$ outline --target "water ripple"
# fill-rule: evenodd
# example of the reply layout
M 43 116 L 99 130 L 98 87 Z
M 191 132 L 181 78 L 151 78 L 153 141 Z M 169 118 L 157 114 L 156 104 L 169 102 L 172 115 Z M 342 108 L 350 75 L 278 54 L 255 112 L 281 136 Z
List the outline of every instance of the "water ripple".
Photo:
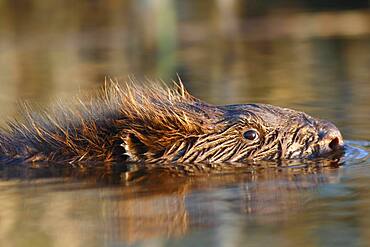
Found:
M 359 141 L 347 140 L 349 141 L 345 141 L 345 155 L 343 159 L 345 163 L 350 165 L 357 164 L 365 162 L 368 162 L 370 158 L 369 156 L 370 142 L 368 141 Z

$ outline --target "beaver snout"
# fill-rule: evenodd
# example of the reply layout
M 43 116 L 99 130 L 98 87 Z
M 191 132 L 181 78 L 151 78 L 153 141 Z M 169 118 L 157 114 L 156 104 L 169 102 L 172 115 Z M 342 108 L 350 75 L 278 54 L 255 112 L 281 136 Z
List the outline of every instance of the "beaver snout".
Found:
M 321 121 L 319 124 L 319 143 L 321 147 L 321 149 L 325 152 L 331 152 L 339 150 L 342 150 L 344 146 L 343 138 L 340 132 L 336 126 L 330 122 L 326 121 Z

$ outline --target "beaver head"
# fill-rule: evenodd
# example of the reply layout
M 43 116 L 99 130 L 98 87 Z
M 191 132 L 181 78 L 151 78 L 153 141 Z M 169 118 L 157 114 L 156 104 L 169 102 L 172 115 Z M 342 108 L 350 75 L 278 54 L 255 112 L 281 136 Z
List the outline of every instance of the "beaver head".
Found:
M 265 104 L 249 104 L 218 106 L 205 103 L 191 96 L 183 87 L 181 83 L 173 88 L 150 86 L 136 86 L 130 83 L 123 86 L 114 83 L 92 102 L 78 104 L 72 108 L 54 109 L 54 113 L 36 114 L 26 112 L 26 120 L 22 123 L 14 122 L 9 125 L 9 131 L 0 134 L 0 154 L 10 157 L 22 157 L 26 160 L 77 161 L 91 160 L 98 161 L 137 161 L 156 162 L 160 161 L 179 162 L 239 162 L 251 160 L 310 159 L 340 152 L 343 148 L 343 139 L 338 129 L 329 122 L 313 118 L 304 113 L 288 109 Z
M 262 160 L 285 159 L 309 159 L 323 156 L 334 153 L 341 150 L 343 146 L 343 139 L 339 131 L 332 123 L 322 120 L 316 119 L 304 113 L 284 108 L 263 104 L 246 104 L 242 105 L 233 105 L 220 107 L 223 113 L 219 124 L 224 126 L 214 133 L 205 136 L 196 141 L 192 147 L 184 157 L 189 157 L 194 153 L 199 153 L 196 159 L 208 159 L 211 161 L 225 161 Z

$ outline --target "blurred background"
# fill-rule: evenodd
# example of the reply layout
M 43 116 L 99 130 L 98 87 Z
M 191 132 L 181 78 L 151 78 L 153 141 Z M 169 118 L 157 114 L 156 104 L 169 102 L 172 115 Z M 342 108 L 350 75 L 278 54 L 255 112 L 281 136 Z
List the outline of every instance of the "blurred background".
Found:
M 366 139 L 370 137 L 369 123 L 370 67 L 370 21 L 369 4 L 368 0 L 340 1 L 302 0 L 298 1 L 282 0 L 272 1 L 210 0 L 172 1 L 168 0 L 86 1 L 2 0 L 0 4 L 0 118 L 3 122 L 16 116 L 20 101 L 26 100 L 32 103 L 47 105 L 59 98 L 69 98 L 80 91 L 94 90 L 104 83 L 105 78 L 112 78 L 124 81 L 130 76 L 139 80 L 177 80 L 177 73 L 188 89 L 196 96 L 215 104 L 261 102 L 299 109 L 314 115 L 334 121 L 343 131 L 347 139 Z
M 20 102 L 27 101 L 32 105 L 46 107 L 59 99 L 68 104 L 68 99 L 81 92 L 94 92 L 109 78 L 125 81 L 130 77 L 139 80 L 177 80 L 177 74 L 191 93 L 200 98 L 215 104 L 262 102 L 298 109 L 315 116 L 331 120 L 340 128 L 347 140 L 370 140 L 370 16 L 368 0 L 275 0 L 188 0 L 184 1 L 156 0 L 92 0 L 86 1 L 0 0 L 0 125 L 18 115 Z M 126 185 L 121 171 L 97 170 L 32 169 L 35 167 L 0 167 L 0 246 L 119 246 L 141 243 L 135 246 L 323 246 L 368 246 L 370 242 L 369 191 L 370 178 L 368 153 L 355 148 L 354 163 L 342 168 L 266 169 L 262 168 L 227 176 L 174 179 L 153 178 Z

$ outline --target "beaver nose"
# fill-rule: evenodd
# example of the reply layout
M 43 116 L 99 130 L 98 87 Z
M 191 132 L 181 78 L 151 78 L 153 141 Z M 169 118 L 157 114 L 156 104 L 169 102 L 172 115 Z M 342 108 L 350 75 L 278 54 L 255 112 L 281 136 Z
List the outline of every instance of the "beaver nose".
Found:
M 335 125 L 329 122 L 324 122 L 322 127 L 319 133 L 320 141 L 325 148 L 331 151 L 339 150 L 339 149 L 343 148 L 343 144 L 344 144 L 342 135 Z

